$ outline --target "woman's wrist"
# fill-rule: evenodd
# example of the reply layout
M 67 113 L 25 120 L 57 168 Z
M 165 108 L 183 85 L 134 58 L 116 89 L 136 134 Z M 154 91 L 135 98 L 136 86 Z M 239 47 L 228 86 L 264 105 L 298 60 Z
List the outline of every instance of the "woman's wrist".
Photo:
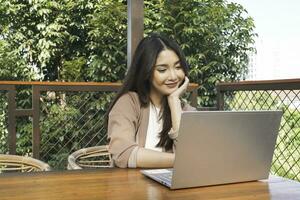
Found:
M 180 101 L 179 96 L 175 96 L 169 95 L 167 99 L 168 101 L 169 106 L 176 105 L 176 104 L 180 104 Z
M 166 168 L 173 167 L 173 164 L 175 156 L 173 153 L 164 152 L 160 152 L 156 151 L 150 149 L 140 148 L 137 154 L 137 165 L 135 166 L 142 168 Z
M 178 131 L 180 130 L 176 129 L 178 130 L 174 130 L 172 127 L 168 133 L 169 138 L 173 140 L 176 140 L 178 136 Z
M 182 109 L 181 106 L 181 102 L 179 98 L 175 96 L 171 96 L 169 97 L 168 98 L 168 103 L 171 111 L 172 125 L 172 131 L 170 132 L 178 132 Z

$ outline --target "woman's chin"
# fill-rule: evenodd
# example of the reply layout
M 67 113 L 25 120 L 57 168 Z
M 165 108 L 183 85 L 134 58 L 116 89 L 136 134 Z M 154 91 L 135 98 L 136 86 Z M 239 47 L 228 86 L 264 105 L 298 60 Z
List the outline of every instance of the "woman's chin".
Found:
M 177 91 L 175 90 L 179 87 L 173 87 L 175 88 L 170 88 L 166 89 L 164 93 L 166 94 L 164 95 L 168 95 L 167 96 L 171 94 L 175 91 Z

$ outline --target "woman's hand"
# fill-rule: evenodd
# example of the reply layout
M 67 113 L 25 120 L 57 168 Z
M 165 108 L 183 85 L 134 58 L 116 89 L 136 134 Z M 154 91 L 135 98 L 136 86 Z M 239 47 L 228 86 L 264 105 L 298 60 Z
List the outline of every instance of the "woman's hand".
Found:
M 170 98 L 174 97 L 178 97 L 179 98 L 186 90 L 188 86 L 189 82 L 189 80 L 187 76 L 186 75 L 183 83 L 180 87 L 179 87 L 167 97 L 169 98 L 170 96 Z
M 186 77 L 185 76 L 184 83 L 167 97 L 169 106 L 170 107 L 172 124 L 172 129 L 173 135 L 174 135 L 178 134 L 179 126 L 181 118 L 181 111 L 182 113 L 181 103 L 179 97 L 185 92 L 187 88 L 189 83 L 189 79 Z

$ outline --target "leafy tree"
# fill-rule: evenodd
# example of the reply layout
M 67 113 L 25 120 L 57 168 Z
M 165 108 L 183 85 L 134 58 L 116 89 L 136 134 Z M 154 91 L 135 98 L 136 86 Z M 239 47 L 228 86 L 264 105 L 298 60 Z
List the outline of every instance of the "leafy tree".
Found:
M 125 0 L 105 0 L 101 1 L 93 0 L 88 1 L 82 0 L 76 1 L 32 0 L 22 1 L 0 0 L 1 37 L 10 45 L 11 49 L 18 52 L 24 61 L 25 66 L 30 66 L 38 71 L 40 80 L 95 81 L 115 81 L 122 80 L 126 71 L 126 24 L 127 20 Z M 176 39 L 183 49 L 191 68 L 190 74 L 192 82 L 202 84 L 199 93 L 199 103 L 206 106 L 211 106 L 215 104 L 215 84 L 220 81 L 233 81 L 243 79 L 247 71 L 248 53 L 254 50 L 252 46 L 255 36 L 253 19 L 247 16 L 247 12 L 240 4 L 229 3 L 225 0 L 185 0 L 181 1 L 159 0 L 145 0 L 145 34 L 152 32 L 160 32 Z
M 190 72 L 191 81 L 201 84 L 199 92 L 199 103 L 205 106 L 211 106 L 215 105 L 215 84 L 221 81 L 236 81 L 244 78 L 247 72 L 248 58 L 248 53 L 255 50 L 252 46 L 255 36 L 253 19 L 247 15 L 247 11 L 240 5 L 235 3 L 229 3 L 225 0 L 192 0 L 176 1 L 170 0 L 160 1 L 145 1 L 146 9 L 145 13 L 146 17 L 145 21 L 146 33 L 154 31 L 158 31 L 171 36 L 179 42 L 186 56 L 191 69 Z
M 1 66 L 0 75 L 0 80 L 27 80 L 33 78 L 35 73 L 31 67 L 27 66 L 26 62 L 25 61 L 20 54 L 16 50 L 11 48 L 9 44 L 5 41 L 4 40 L 0 40 L 0 68 Z
M 7 123 L 7 112 L 6 114 L 7 106 L 7 100 L 4 96 L 2 92 L 0 92 L 0 153 L 4 153 L 8 151 L 7 138 L 8 138 Z
M 88 33 L 88 37 L 91 41 L 87 44 L 87 48 L 91 50 L 91 54 L 89 58 L 90 62 L 89 66 L 86 71 L 88 80 L 99 81 L 112 81 L 110 82 L 118 81 L 123 79 L 127 69 L 126 64 L 127 32 L 127 12 L 126 1 L 121 1 L 111 0 L 103 2 L 104 1 L 99 2 L 89 20 L 90 28 L 91 29 Z
M 0 9 L 1 37 L 10 45 L 13 50 L 18 51 L 28 66 L 37 69 L 40 80 L 64 80 L 109 81 L 114 81 L 120 77 L 122 73 L 118 73 L 119 70 L 125 71 L 126 29 L 126 8 L 122 1 L 108 0 L 103 1 L 91 0 L 87 1 L 83 0 L 76 1 L 32 0 L 22 1 L 0 0 Z M 75 66 L 80 68 L 74 80 L 74 74 L 70 77 L 66 77 L 68 66 L 72 66 L 73 61 Z M 101 73 L 110 71 L 112 75 L 107 76 Z

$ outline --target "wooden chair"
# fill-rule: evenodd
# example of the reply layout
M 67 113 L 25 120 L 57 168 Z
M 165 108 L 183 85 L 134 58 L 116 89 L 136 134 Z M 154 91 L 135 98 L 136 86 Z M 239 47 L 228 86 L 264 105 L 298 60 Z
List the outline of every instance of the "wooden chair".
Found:
M 39 160 L 29 157 L 14 155 L 0 154 L 0 173 L 11 172 L 26 172 L 45 171 L 50 171 L 50 169 L 51 169 L 49 165 Z
M 85 148 L 78 150 L 74 152 L 68 156 L 68 170 L 76 169 L 91 168 L 112 168 L 113 166 L 113 162 L 110 153 L 108 152 L 108 148 L 107 144 L 102 146 L 98 146 Z

